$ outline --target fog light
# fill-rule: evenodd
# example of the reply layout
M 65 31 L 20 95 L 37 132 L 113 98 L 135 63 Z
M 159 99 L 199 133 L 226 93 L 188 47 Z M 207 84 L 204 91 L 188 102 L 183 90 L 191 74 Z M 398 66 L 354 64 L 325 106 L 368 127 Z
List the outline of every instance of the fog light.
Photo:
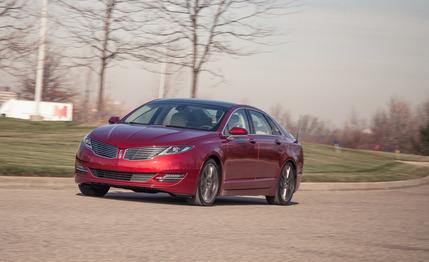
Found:
M 166 174 L 156 177 L 156 181 L 157 180 L 160 182 L 177 182 L 181 180 L 186 175 L 182 174 Z
M 87 168 L 80 163 L 79 161 L 75 161 L 75 171 L 81 173 L 87 173 L 89 172 L 88 168 Z

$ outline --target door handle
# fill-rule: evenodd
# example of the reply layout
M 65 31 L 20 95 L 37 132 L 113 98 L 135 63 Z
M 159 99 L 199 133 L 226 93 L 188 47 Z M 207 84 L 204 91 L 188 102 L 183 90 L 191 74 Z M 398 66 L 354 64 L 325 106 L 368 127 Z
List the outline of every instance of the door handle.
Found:
M 257 142 L 253 139 L 249 139 L 249 141 L 251 144 L 255 144 Z
M 278 139 L 275 139 L 275 143 L 278 145 L 281 145 L 282 142 Z

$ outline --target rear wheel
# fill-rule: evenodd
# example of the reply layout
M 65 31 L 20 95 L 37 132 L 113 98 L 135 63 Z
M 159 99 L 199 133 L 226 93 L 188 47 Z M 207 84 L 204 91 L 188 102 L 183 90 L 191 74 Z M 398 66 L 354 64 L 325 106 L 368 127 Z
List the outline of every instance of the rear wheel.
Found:
M 82 194 L 87 196 L 102 197 L 109 191 L 110 187 L 111 186 L 104 185 L 86 184 L 79 184 L 79 188 Z
M 284 205 L 288 205 L 291 201 L 295 190 L 296 180 L 296 172 L 294 166 L 288 161 L 283 168 L 278 182 L 275 196 L 266 196 L 266 199 L 269 204 Z
M 201 171 L 197 188 L 195 196 L 189 199 L 189 202 L 194 205 L 203 206 L 210 206 L 214 204 L 217 195 L 219 190 L 220 182 L 220 175 L 219 169 L 217 164 L 214 160 L 210 159 L 204 165 Z

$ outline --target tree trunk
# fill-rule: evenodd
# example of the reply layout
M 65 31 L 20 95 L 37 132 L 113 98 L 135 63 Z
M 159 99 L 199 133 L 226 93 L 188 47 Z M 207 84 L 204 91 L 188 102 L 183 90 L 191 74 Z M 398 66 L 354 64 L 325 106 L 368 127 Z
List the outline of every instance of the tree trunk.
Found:
M 104 109 L 104 94 L 105 78 L 106 64 L 106 60 L 105 58 L 101 58 L 101 66 L 99 74 L 99 88 L 98 97 L 97 110 L 98 114 L 102 114 Z
M 110 0 L 107 4 L 105 13 L 103 33 L 104 33 L 104 37 L 102 47 L 100 61 L 99 84 L 98 102 L 97 106 L 97 110 L 99 115 L 103 114 L 104 108 L 104 95 L 105 79 L 105 75 L 109 57 L 107 53 L 108 51 L 108 44 L 109 44 L 111 28 L 110 29 L 113 9 L 117 0 Z
M 192 81 L 191 98 L 196 98 L 197 93 L 198 81 L 199 68 L 197 67 L 198 51 L 198 45 L 197 18 L 199 5 L 199 1 L 197 0 L 196 0 L 194 4 L 194 11 L 191 17 L 192 23 L 193 34 L 192 43 L 193 47 L 192 68 Z
M 191 96 L 192 98 L 196 98 L 197 96 L 197 89 L 198 85 L 199 71 L 197 70 L 193 70 L 192 75 L 192 89 Z

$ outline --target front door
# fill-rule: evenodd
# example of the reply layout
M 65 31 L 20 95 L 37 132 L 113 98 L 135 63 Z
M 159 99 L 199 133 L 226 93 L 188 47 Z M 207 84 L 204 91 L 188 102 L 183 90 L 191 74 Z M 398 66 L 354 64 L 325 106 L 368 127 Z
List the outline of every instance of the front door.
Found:
M 258 158 L 256 145 L 253 140 L 251 140 L 249 135 L 237 136 L 232 136 L 229 134 L 229 130 L 234 127 L 244 128 L 250 132 L 250 128 L 245 109 L 237 109 L 231 116 L 226 126 L 224 133 L 225 137 L 224 144 L 225 151 L 224 170 L 224 189 L 228 190 L 235 189 L 245 189 L 256 188 L 254 181 L 255 175 L 255 169 L 258 165 Z

